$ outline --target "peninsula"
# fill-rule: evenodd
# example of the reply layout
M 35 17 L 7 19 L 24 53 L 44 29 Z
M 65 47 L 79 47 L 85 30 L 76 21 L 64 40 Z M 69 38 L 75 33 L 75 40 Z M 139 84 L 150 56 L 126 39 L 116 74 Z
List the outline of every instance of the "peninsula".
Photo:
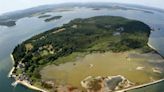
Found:
M 107 87 L 108 91 L 112 91 L 119 90 L 133 86 L 151 82 L 152 81 L 160 79 L 163 72 L 160 68 L 149 64 L 149 60 L 154 58 L 158 59 L 162 59 L 153 49 L 148 46 L 148 40 L 151 30 L 149 26 L 142 22 L 135 20 L 127 19 L 122 17 L 106 16 L 99 16 L 83 19 L 76 19 L 62 26 L 45 32 L 35 36 L 31 38 L 16 46 L 12 54 L 14 59 L 14 69 L 11 76 L 15 78 L 18 81 L 24 81 L 29 84 L 48 91 L 63 92 L 73 92 L 78 91 L 99 92 L 104 88 L 102 87 Z M 161 72 L 153 72 L 152 68 Z M 133 76 L 140 76 L 139 79 Z M 61 18 L 61 16 L 54 18 Z

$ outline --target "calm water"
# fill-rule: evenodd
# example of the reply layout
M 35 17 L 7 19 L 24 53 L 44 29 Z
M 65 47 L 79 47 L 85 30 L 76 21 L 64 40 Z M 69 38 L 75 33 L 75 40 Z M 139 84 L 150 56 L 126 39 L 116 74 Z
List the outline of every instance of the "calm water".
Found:
M 132 10 L 112 9 L 93 10 L 90 8 L 74 8 L 73 11 L 59 12 L 51 13 L 49 14 L 56 15 L 60 15 L 64 16 L 61 19 L 46 23 L 43 20 L 45 19 L 38 19 L 37 17 L 23 18 L 17 21 L 17 25 L 13 27 L 9 28 L 0 26 L 0 92 L 35 92 L 31 90 L 30 90 L 23 86 L 19 85 L 15 87 L 12 87 L 11 84 L 13 80 L 9 78 L 7 78 L 8 73 L 10 70 L 12 66 L 12 62 L 10 56 L 10 54 L 13 50 L 16 45 L 29 38 L 35 35 L 40 33 L 58 26 L 60 26 L 65 23 L 67 23 L 71 20 L 77 18 L 86 18 L 94 16 L 102 15 L 121 16 L 132 19 L 136 19 L 144 22 L 153 28 L 156 29 L 160 28 L 160 30 L 155 30 L 157 31 L 152 32 L 149 43 L 155 48 L 162 54 L 164 55 L 164 42 L 161 41 L 164 41 L 164 13 L 162 13 L 155 11 L 151 11 L 154 13 L 149 13 L 138 10 Z M 143 88 L 138 90 L 130 91 L 131 92 L 161 92 L 164 88 L 164 82 L 161 82 L 161 83 Z

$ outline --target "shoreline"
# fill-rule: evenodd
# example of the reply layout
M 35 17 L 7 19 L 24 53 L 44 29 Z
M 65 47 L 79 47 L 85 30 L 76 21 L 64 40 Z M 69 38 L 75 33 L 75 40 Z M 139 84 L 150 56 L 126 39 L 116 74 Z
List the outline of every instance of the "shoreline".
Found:
M 157 51 L 153 46 L 148 43 L 146 44 L 155 51 L 157 52 Z
M 148 46 L 151 48 L 159 55 L 164 59 L 164 56 L 160 54 L 157 50 L 157 48 L 156 50 L 153 46 L 148 43 Z
M 12 77 L 12 74 L 15 69 L 14 65 L 13 67 L 14 64 L 15 63 L 14 60 L 13 55 L 11 53 L 10 55 L 12 62 L 13 65 L 11 66 L 13 66 L 11 69 L 8 75 L 9 78 Z
M 12 82 L 16 85 L 15 86 L 18 84 L 24 85 L 26 87 L 30 89 L 42 92 L 49 92 L 45 90 L 37 87 L 30 84 L 26 81 L 25 80 L 21 81 L 22 80 L 17 80 L 15 77 L 15 75 L 13 75 L 13 71 L 15 70 L 15 67 L 13 66 L 8 75 L 9 78 L 14 78 L 15 80 L 15 82 Z M 13 61 L 15 61 L 12 54 L 10 54 L 11 60 L 12 58 L 12 62 L 14 65 L 15 62 Z
M 15 83 L 16 85 L 19 84 L 23 85 L 28 88 L 34 90 L 42 92 L 47 92 L 47 91 L 32 85 L 23 80 L 24 81 L 16 80 Z

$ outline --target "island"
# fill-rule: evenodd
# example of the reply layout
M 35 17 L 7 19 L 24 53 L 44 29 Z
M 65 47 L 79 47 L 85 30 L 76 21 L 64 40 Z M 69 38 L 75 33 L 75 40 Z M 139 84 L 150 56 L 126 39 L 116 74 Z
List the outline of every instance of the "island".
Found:
M 148 39 L 150 35 L 151 29 L 148 25 L 140 21 L 128 19 L 127 18 L 111 16 L 97 16 L 95 17 L 87 18 L 83 19 L 81 18 L 75 19 L 64 25 L 50 30 L 37 35 L 23 42 L 15 47 L 11 56 L 12 56 L 14 61 L 14 65 L 10 76 L 14 78 L 17 82 L 34 89 L 39 91 L 58 92 L 80 92 L 84 91 L 93 92 L 107 92 L 114 91 L 132 87 L 158 80 L 162 78 L 163 72 L 161 68 L 157 66 L 156 60 L 162 61 L 163 59 L 153 48 L 149 47 L 148 43 Z M 60 16 L 56 18 L 60 18 Z
M 57 20 L 63 17 L 61 16 L 53 16 L 53 17 L 45 19 L 44 21 L 47 22 L 54 21 L 52 20 Z
M 3 26 L 11 27 L 16 25 L 16 21 L 2 21 L 1 20 L 0 25 Z
M 52 16 L 50 15 L 42 15 L 37 18 L 46 18 Z

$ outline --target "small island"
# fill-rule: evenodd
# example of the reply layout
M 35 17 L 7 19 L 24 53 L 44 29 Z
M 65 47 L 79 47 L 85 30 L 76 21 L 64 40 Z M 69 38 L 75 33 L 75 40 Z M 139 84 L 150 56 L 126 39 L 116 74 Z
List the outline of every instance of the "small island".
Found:
M 16 25 L 16 21 L 2 21 L 1 20 L 0 25 L 3 26 L 11 27 Z
M 37 18 L 46 18 L 52 16 L 50 15 L 42 15 Z
M 45 19 L 44 21 L 47 22 L 54 21 L 52 20 L 57 20 L 63 17 L 61 16 L 53 16 L 53 17 Z
M 73 20 L 67 24 L 65 24 L 61 27 L 55 28 L 35 36 L 31 38 L 16 46 L 12 54 L 14 62 L 14 68 L 12 71 L 10 76 L 15 78 L 16 82 L 25 84 L 19 81 L 23 81 L 31 86 L 39 87 L 36 90 L 40 89 L 48 91 L 63 92 L 79 92 L 83 91 L 94 92 L 100 92 L 101 90 L 105 90 L 112 91 L 119 90 L 142 84 L 151 82 L 160 79 L 163 73 L 160 67 L 155 67 L 153 60 L 163 60 L 163 58 L 151 48 L 148 45 L 148 40 L 151 30 L 149 26 L 142 22 L 136 20 L 132 20 L 121 17 L 107 16 L 99 16 L 83 19 L 77 19 Z M 56 16 L 46 20 L 56 19 L 61 18 L 61 16 Z M 136 78 L 136 76 L 140 76 L 140 78 Z M 150 64 L 150 59 L 153 64 Z

